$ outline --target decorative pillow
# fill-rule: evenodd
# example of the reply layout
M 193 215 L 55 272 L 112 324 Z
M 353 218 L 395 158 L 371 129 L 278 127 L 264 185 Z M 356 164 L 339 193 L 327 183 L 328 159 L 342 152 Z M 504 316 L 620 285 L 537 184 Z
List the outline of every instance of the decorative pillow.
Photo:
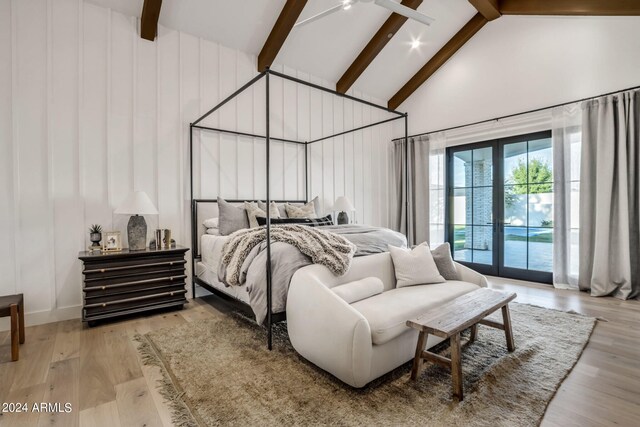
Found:
M 249 222 L 246 211 L 243 207 L 235 206 L 232 204 L 219 197 L 217 199 L 219 214 L 219 229 L 221 235 L 229 235 L 241 229 L 249 228 Z
M 388 246 L 394 266 L 397 283 L 395 287 L 400 288 L 413 285 L 439 283 L 445 282 L 445 280 L 440 274 L 431 253 L 429 247 L 425 242 L 411 249 L 398 248 L 390 245 Z
M 206 219 L 203 223 L 204 227 L 208 229 L 211 228 L 218 228 L 219 226 L 219 218 L 215 218 Z
M 285 218 L 287 217 L 286 210 L 286 204 L 282 203 L 281 204 L 277 204 L 273 201 L 269 203 L 272 205 L 273 210 L 273 206 L 277 206 L 280 218 Z M 266 212 L 266 202 L 260 201 L 258 201 L 258 207 L 264 211 Z
M 383 292 L 384 286 L 382 281 L 376 277 L 368 277 L 363 279 L 347 283 L 331 288 L 334 293 L 349 304 L 377 295 Z
M 317 218 L 314 201 L 312 201 L 305 204 L 306 205 L 298 206 L 287 204 L 285 205 L 287 216 L 290 218 Z
M 257 219 L 257 217 L 262 217 L 266 219 L 266 212 L 262 209 L 258 207 L 258 205 L 252 202 L 246 202 L 245 200 L 244 204 L 247 214 L 249 221 L 250 228 L 254 228 L 259 226 Z M 277 206 L 273 202 L 270 207 L 270 213 L 271 217 L 275 218 L 279 218 L 279 212 Z
M 314 227 L 319 226 L 323 226 L 334 225 L 331 216 L 327 214 L 327 216 L 320 218 L 271 218 L 271 225 L 280 224 L 297 224 L 310 226 Z M 266 217 L 257 217 L 257 221 L 260 226 L 266 225 Z
M 211 235 L 219 236 L 220 234 L 219 228 L 207 228 L 206 230 L 206 234 Z
M 460 276 L 457 270 L 451 255 L 450 246 L 448 242 L 436 246 L 436 248 L 431 250 L 431 252 L 434 261 L 441 276 L 446 280 L 460 280 Z

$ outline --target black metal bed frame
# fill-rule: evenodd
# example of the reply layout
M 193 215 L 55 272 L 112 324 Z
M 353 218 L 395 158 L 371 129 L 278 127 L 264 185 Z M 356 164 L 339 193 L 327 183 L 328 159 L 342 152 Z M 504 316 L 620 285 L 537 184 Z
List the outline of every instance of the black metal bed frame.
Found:
M 192 123 L 190 123 L 189 148 L 190 168 L 190 185 L 192 245 L 192 295 L 195 299 L 195 288 L 196 284 L 226 300 L 233 300 L 243 306 L 248 305 L 214 288 L 196 276 L 195 271 L 196 259 L 200 259 L 198 244 L 197 204 L 203 202 L 215 202 L 211 199 L 194 199 L 194 178 L 193 134 L 194 130 L 215 132 L 262 139 L 266 140 L 266 206 L 271 204 L 270 193 L 270 141 L 305 145 L 305 201 L 297 201 L 303 203 L 309 200 L 308 167 L 309 145 L 317 142 L 351 133 L 400 119 L 404 119 L 404 127 L 405 141 L 408 139 L 408 114 L 404 113 L 349 95 L 278 72 L 271 70 L 267 68 Z M 328 136 L 308 141 L 300 141 L 274 137 L 270 135 L 270 76 L 273 76 L 315 89 L 394 114 L 394 117 Z M 222 107 L 257 82 L 265 77 L 266 112 L 265 135 L 261 135 L 197 125 L 207 117 Z M 272 313 L 272 283 L 271 258 L 270 209 L 266 209 L 267 291 L 267 329 L 268 333 L 267 344 L 270 351 L 272 347 L 272 324 L 285 319 L 285 313 Z M 408 221 L 408 198 L 409 194 L 408 175 L 408 144 L 405 142 L 404 152 L 405 208 L 405 214 Z

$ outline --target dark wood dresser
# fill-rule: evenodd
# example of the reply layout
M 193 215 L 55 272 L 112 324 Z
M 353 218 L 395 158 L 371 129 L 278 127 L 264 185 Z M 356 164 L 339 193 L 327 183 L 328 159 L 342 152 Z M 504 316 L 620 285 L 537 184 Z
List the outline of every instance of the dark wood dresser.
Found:
M 102 253 L 80 252 L 79 259 L 83 261 L 83 320 L 92 326 L 98 321 L 147 311 L 174 307 L 181 308 L 186 302 L 186 266 L 185 253 L 190 249 L 179 246 L 171 249 L 131 251 L 125 250 L 113 253 Z

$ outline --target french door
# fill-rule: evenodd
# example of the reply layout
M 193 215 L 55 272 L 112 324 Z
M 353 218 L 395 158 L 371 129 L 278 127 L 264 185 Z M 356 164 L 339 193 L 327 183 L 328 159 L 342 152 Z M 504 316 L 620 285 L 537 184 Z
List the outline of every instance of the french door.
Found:
M 553 186 L 551 132 L 546 131 L 532 134 L 447 148 L 447 186 L 446 219 L 447 239 L 451 245 L 454 259 L 484 274 L 550 283 L 552 279 L 553 215 Z

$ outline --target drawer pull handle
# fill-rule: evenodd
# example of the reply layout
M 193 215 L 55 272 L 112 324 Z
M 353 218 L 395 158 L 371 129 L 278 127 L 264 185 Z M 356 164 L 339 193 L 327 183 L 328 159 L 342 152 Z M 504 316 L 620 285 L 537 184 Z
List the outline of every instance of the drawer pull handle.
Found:
M 170 296 L 173 296 L 175 294 L 172 292 L 170 292 Z
M 100 289 L 105 290 L 106 288 L 106 286 L 102 286 L 102 288 Z
M 105 272 L 105 269 L 101 269 L 100 272 L 103 273 Z
M 106 305 L 108 304 L 104 303 L 103 302 L 102 307 L 106 307 Z

